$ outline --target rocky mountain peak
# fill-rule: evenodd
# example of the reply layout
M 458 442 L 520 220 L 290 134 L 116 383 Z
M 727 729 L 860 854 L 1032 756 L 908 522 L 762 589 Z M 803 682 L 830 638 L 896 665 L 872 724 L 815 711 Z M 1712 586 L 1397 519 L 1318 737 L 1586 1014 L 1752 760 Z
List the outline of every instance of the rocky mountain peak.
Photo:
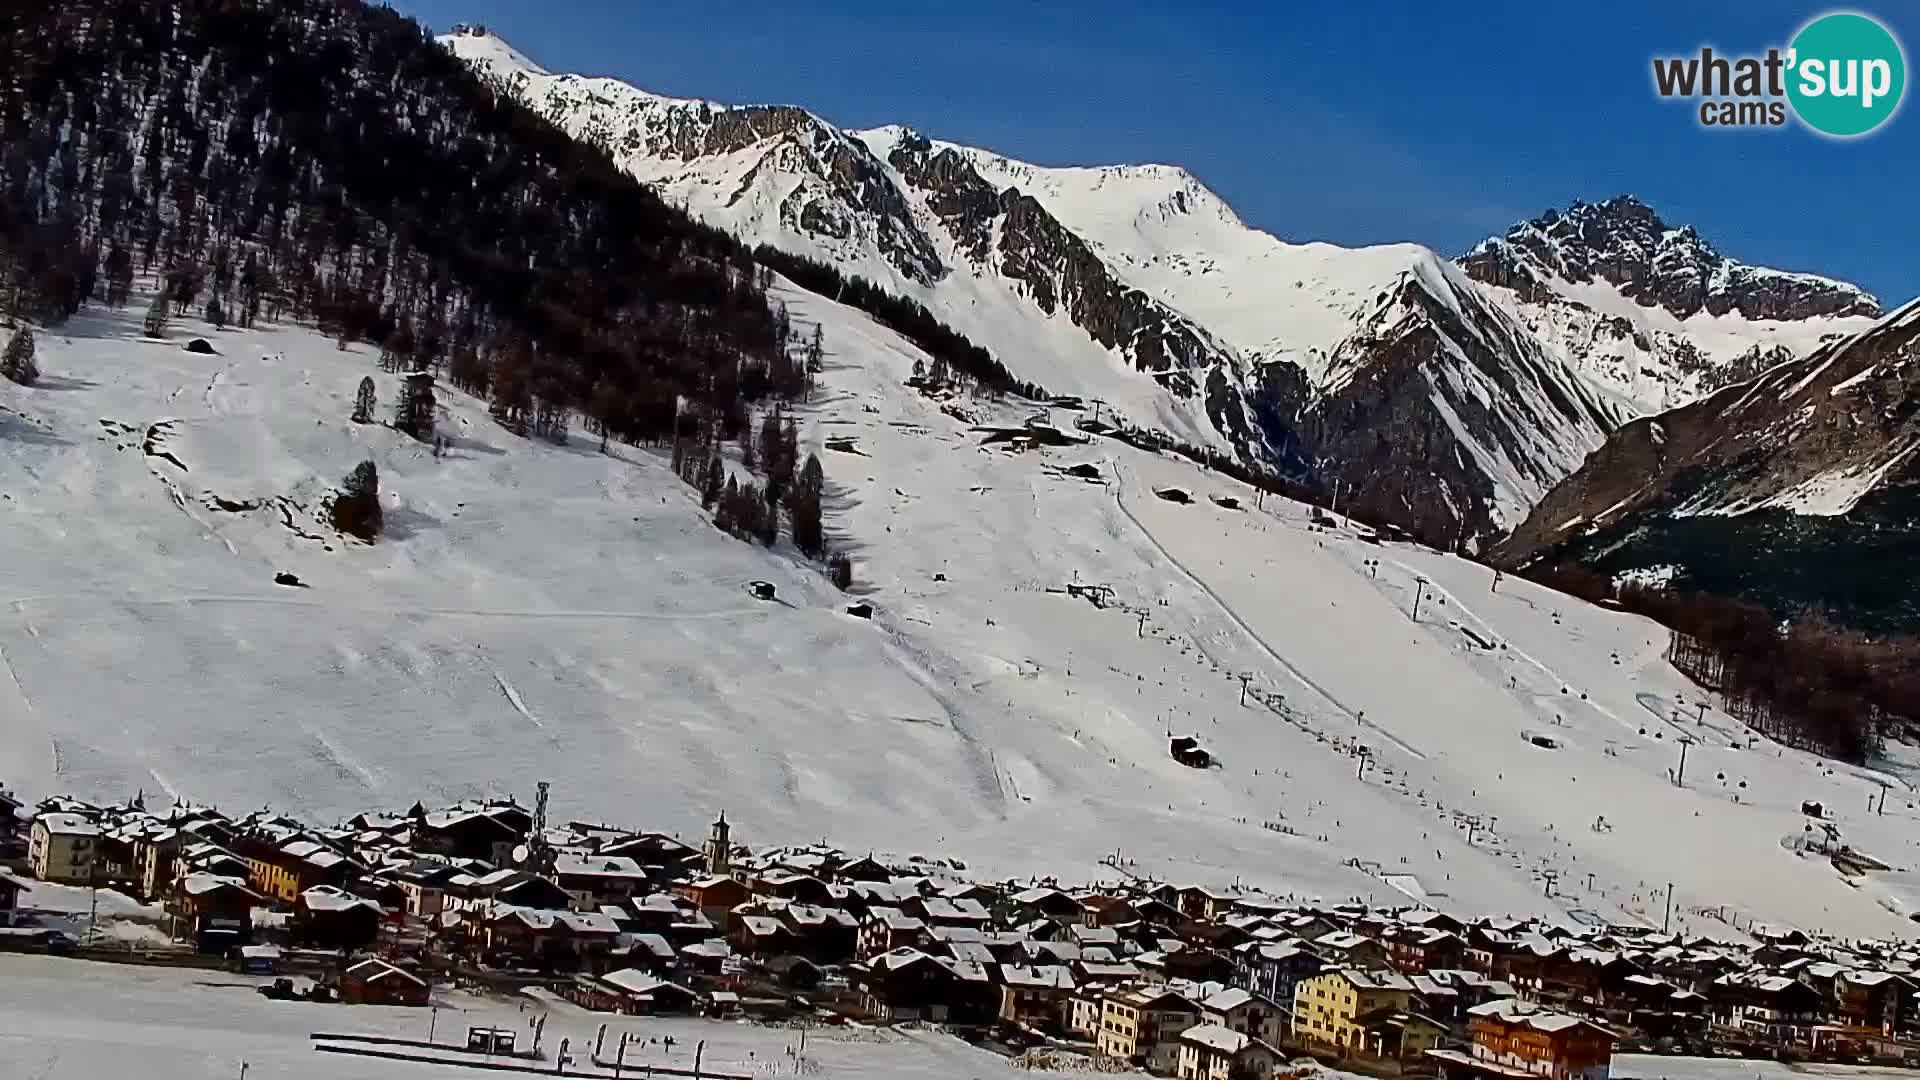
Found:
M 1801 320 L 1827 316 L 1879 316 L 1878 300 L 1854 285 L 1826 278 L 1743 264 L 1722 254 L 1691 225 L 1673 226 L 1648 204 L 1629 193 L 1593 204 L 1577 200 L 1564 211 L 1550 210 L 1476 246 L 1459 262 L 1480 281 L 1514 289 L 1525 301 L 1548 302 L 1559 292 L 1555 285 L 1580 285 L 1599 280 L 1612 284 L 1624 296 L 1645 307 L 1661 308 L 1682 319 L 1704 311 L 1717 316 L 1732 312 L 1749 319 Z

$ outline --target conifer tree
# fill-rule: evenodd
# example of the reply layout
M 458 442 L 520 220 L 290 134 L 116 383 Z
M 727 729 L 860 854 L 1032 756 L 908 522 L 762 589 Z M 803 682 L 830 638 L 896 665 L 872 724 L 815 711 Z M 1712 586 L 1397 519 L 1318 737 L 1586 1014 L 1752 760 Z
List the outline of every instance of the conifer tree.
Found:
M 810 558 L 818 558 L 824 553 L 825 545 L 822 517 L 822 497 L 824 486 L 824 472 L 816 456 L 809 454 L 796 482 L 788 493 L 786 500 L 792 537 L 795 546 Z
M 32 385 L 37 381 L 39 374 L 36 362 L 36 344 L 31 329 L 23 324 L 12 335 L 3 353 L 0 353 L 0 375 L 20 385 Z
M 372 543 L 380 534 L 383 526 L 383 515 L 379 500 L 379 481 L 376 465 L 369 459 L 361 463 L 346 477 L 341 490 L 335 497 L 331 507 L 330 516 L 334 527 L 344 534 Z
M 435 434 L 435 415 L 437 407 L 433 378 L 429 372 L 414 372 L 406 378 L 396 403 L 394 427 L 419 441 L 430 442 Z
M 723 484 L 730 484 L 722 459 L 715 455 L 709 460 L 704 476 L 702 487 L 703 506 L 710 509 L 718 503 L 723 494 Z
M 359 424 L 371 423 L 377 406 L 375 387 L 371 377 L 363 377 L 359 384 L 352 416 L 352 422 Z
M 167 290 L 163 288 L 154 298 L 144 319 L 143 328 L 145 335 L 150 338 L 159 338 L 163 334 L 171 313 L 171 299 Z

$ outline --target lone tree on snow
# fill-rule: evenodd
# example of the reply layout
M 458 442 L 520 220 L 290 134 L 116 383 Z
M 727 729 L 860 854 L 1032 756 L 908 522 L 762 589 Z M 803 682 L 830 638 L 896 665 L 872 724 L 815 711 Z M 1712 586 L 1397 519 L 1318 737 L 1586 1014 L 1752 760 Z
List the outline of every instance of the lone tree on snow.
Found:
M 853 570 L 850 558 L 843 553 L 835 553 L 829 561 L 828 566 L 830 579 L 837 588 L 843 591 L 849 590 L 853 582 Z
M 163 334 L 170 315 L 171 297 L 168 290 L 163 288 L 155 297 L 150 306 L 144 320 L 143 329 L 146 337 L 158 338 Z
M 383 517 L 379 499 L 379 480 L 376 466 L 370 459 L 357 465 L 346 478 L 342 488 L 333 501 L 330 514 L 333 526 L 342 533 L 369 542 L 375 541 L 382 531 Z
M 420 441 L 431 442 L 435 433 L 436 401 L 433 376 L 429 372 L 417 371 L 407 375 L 395 409 L 394 427 Z
M 806 355 L 807 369 L 810 374 L 818 374 L 823 370 L 824 348 L 824 339 L 822 326 L 816 322 L 813 335 L 806 347 Z
M 0 374 L 14 382 L 23 385 L 32 385 L 40 375 L 35 360 L 36 346 L 31 329 L 22 324 L 13 334 L 0 358 Z
M 818 559 L 824 552 L 825 544 L 822 516 L 822 498 L 824 486 L 824 473 L 816 456 L 809 454 L 794 486 L 787 491 L 786 500 L 792 537 L 795 546 L 810 558 Z
M 351 419 L 353 423 L 364 424 L 371 423 L 377 405 L 374 384 L 371 377 L 363 377 L 359 384 Z

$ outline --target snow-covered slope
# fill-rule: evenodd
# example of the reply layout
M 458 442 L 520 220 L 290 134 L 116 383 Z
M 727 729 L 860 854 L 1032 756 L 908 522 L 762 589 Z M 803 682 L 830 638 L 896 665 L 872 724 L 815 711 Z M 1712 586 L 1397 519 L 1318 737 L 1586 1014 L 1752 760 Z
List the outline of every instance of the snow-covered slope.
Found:
M 1343 488 L 1350 504 L 1439 540 L 1478 542 L 1511 525 L 1632 411 L 1612 396 L 1585 384 L 1557 353 L 1543 349 L 1499 303 L 1448 261 L 1414 244 L 1356 249 L 1286 242 L 1249 226 L 1192 175 L 1176 167 L 1047 168 L 936 140 L 897 126 L 847 133 L 801 108 L 721 105 L 666 99 L 613 80 L 546 73 L 490 35 L 461 31 L 441 41 L 568 133 L 606 147 L 623 167 L 699 217 L 750 240 L 834 264 L 918 301 L 994 354 L 1024 381 L 1109 405 L 1132 422 Z M 1438 471 L 1414 467 L 1433 459 L 1449 463 Z
M 982 874 L 1110 875 L 1104 856 L 1136 873 L 1225 884 L 1235 878 L 1291 895 L 1414 897 L 1460 912 L 1536 912 L 1660 921 L 1670 880 L 1681 925 L 1706 928 L 1705 909 L 1845 931 L 1894 932 L 1919 900 L 1907 799 L 1880 818 L 1860 812 L 1878 777 L 1769 745 L 1710 709 L 1681 788 L 1668 782 L 1678 710 L 1697 693 L 1660 659 L 1665 637 L 1645 621 L 1585 606 L 1442 555 L 1315 527 L 1302 506 L 1269 500 L 1184 462 L 1108 443 L 1017 453 L 982 444 L 975 422 L 1019 425 L 1025 412 L 923 397 L 902 385 L 922 353 L 853 310 L 778 284 L 796 324 L 824 327 L 827 367 L 801 421 L 830 481 L 829 527 L 877 612 L 863 621 L 805 564 L 722 536 L 660 458 L 635 448 L 533 444 L 497 429 L 481 404 L 447 393 L 440 428 L 454 440 L 444 458 L 382 426 L 348 423 L 354 384 L 372 372 L 385 402 L 395 389 L 367 355 L 294 327 L 212 333 L 217 357 L 137 339 L 131 318 L 93 310 L 41 339 L 39 387 L 4 387 L 0 454 L 0 773 L 27 795 L 173 793 L 244 811 L 267 803 L 324 819 L 368 808 L 528 790 L 549 778 L 559 813 L 695 832 L 722 807 L 751 845 L 827 837 L 847 846 L 960 857 Z M 323 493 L 363 457 L 379 463 L 390 535 L 372 547 L 342 542 L 319 523 Z M 1898 868 L 1851 884 L 1821 859 L 1789 851 L 1803 798 L 1825 801 L 1852 842 Z M 1196 772 L 1168 758 L 1168 733 L 1198 735 L 1222 767 Z M 1106 608 L 1065 593 L 1075 580 L 1114 588 Z M 775 582 L 779 602 L 753 600 L 749 580 Z

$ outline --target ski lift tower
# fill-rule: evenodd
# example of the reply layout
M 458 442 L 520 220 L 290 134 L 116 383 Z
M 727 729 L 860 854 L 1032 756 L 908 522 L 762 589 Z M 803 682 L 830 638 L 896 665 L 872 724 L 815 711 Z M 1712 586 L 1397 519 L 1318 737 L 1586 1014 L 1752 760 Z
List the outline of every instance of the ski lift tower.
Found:
M 532 824 L 526 842 L 516 854 L 520 854 L 524 868 L 537 876 L 552 878 L 557 856 L 547 838 L 547 814 L 550 786 L 548 781 L 537 781 L 537 795 Z

